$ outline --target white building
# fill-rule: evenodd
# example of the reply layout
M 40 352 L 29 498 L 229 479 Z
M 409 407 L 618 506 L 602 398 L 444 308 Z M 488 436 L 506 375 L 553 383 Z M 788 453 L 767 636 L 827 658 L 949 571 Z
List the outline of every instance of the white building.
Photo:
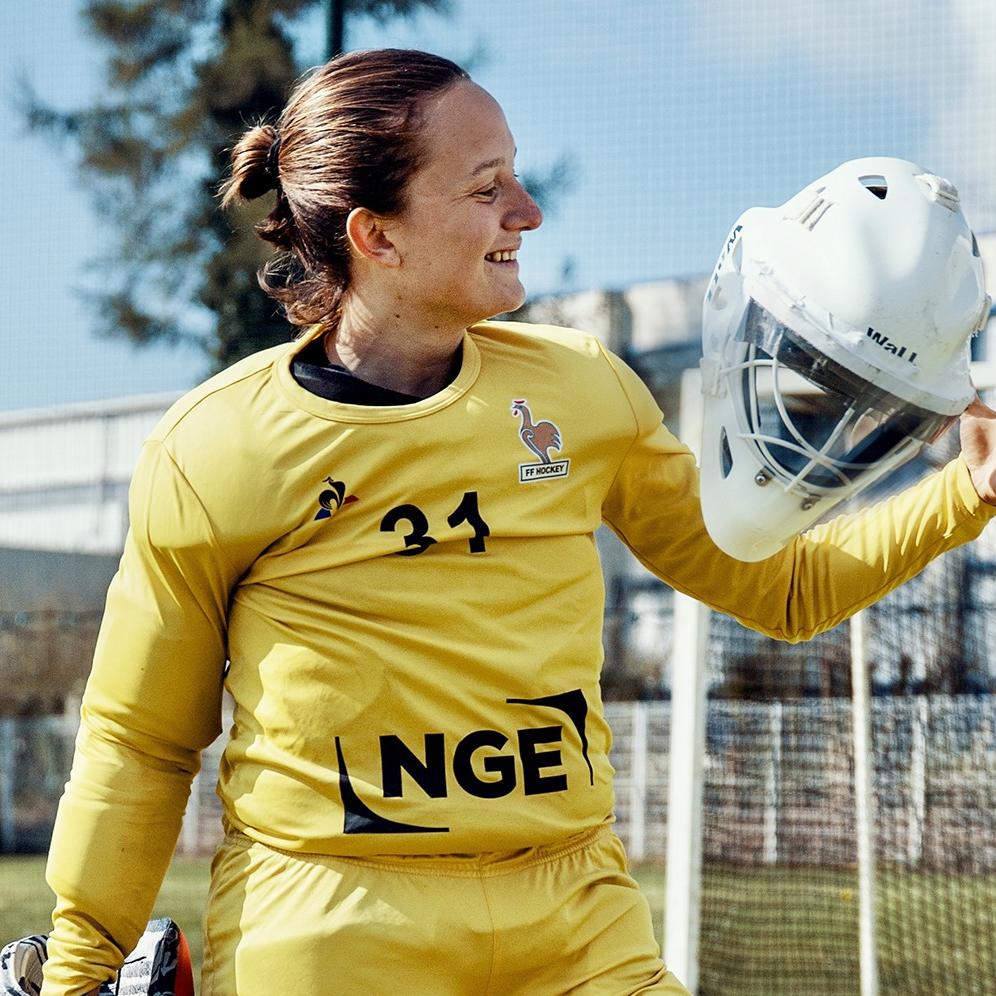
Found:
M 179 394 L 170 393 L 0 413 L 0 546 L 41 550 L 111 554 L 121 551 L 127 527 L 127 489 L 142 442 Z

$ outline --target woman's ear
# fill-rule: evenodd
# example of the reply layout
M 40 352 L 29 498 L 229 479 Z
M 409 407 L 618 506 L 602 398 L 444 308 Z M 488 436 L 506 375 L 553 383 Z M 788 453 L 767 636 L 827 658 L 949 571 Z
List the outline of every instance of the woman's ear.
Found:
M 346 231 L 352 251 L 358 256 L 387 267 L 394 268 L 400 264 L 400 254 L 388 235 L 387 228 L 382 218 L 366 208 L 359 207 L 353 209 L 349 214 L 346 221 Z

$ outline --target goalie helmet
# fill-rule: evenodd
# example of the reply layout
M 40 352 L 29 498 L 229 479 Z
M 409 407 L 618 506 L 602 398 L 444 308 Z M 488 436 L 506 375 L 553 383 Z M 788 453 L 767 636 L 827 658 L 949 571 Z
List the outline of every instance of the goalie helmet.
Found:
M 708 531 L 722 550 L 750 562 L 771 556 L 839 503 L 915 456 L 969 405 L 975 394 L 969 373 L 971 336 L 983 327 L 990 314 L 977 242 L 964 217 L 954 185 L 901 159 L 871 158 L 847 162 L 802 190 L 779 208 L 751 208 L 740 217 L 725 243 L 703 302 L 703 388 L 705 404 L 701 459 L 702 510 Z

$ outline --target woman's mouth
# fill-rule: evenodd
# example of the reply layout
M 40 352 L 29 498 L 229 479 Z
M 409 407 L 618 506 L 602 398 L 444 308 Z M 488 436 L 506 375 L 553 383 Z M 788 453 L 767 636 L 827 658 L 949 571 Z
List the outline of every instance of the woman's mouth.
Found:
M 494 263 L 517 262 L 517 250 L 505 250 L 490 253 L 485 256 L 486 261 Z

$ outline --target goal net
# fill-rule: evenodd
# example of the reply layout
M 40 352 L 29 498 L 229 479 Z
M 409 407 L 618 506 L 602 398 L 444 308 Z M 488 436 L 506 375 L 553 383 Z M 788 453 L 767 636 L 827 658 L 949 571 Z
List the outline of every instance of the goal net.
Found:
M 706 660 L 705 745 L 701 818 L 701 904 L 698 937 L 698 993 L 834 996 L 872 991 L 894 994 L 996 994 L 996 637 L 996 537 L 987 536 L 934 562 L 921 575 L 862 614 L 863 650 L 868 664 L 870 752 L 869 868 L 859 862 L 858 790 L 863 772 L 856 770 L 850 624 L 794 647 L 767 640 L 716 614 L 709 621 Z M 907 484 L 954 453 L 951 439 L 888 483 L 889 491 Z M 859 940 L 863 904 L 873 945 L 871 974 L 864 977 Z M 866 874 L 871 902 L 861 903 L 861 875 Z

